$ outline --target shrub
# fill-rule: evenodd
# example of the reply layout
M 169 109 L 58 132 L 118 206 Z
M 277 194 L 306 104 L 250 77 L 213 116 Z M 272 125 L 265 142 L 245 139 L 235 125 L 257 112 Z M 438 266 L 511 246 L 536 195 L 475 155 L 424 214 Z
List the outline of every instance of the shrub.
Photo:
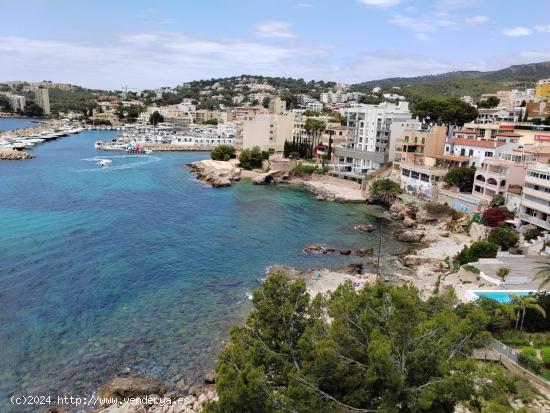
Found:
M 537 357 L 537 353 L 535 349 L 533 347 L 529 346 L 525 346 L 523 347 L 521 352 L 529 356 L 536 357 Z
M 462 267 L 464 269 L 475 274 L 480 274 L 480 270 L 477 267 L 470 265 L 467 264 Z
M 504 227 L 499 227 L 492 229 L 487 240 L 501 246 L 502 250 L 506 251 L 510 248 L 516 246 L 518 241 L 519 237 L 518 233 L 514 230 L 510 228 Z
M 518 355 L 518 361 L 520 365 L 532 371 L 537 374 L 541 373 L 542 369 L 542 361 L 537 358 L 530 355 L 522 351 Z
M 545 347 L 540 350 L 540 355 L 544 364 L 544 367 L 549 368 L 550 368 L 550 347 Z
M 530 240 L 538 238 L 541 234 L 541 233 L 540 229 L 536 228 L 533 228 L 526 231 L 525 230 L 524 236 L 525 240 L 530 241 Z
M 510 273 L 510 269 L 506 267 L 501 267 L 496 271 L 496 275 L 502 279 L 504 280 L 506 276 Z
M 311 174 L 315 173 L 316 174 L 324 174 L 328 171 L 328 167 L 326 166 L 321 166 L 312 164 L 302 163 L 301 163 L 296 166 L 295 171 L 300 173 Z
M 550 368 L 550 347 L 545 347 L 541 349 L 541 357 L 545 367 L 548 368 Z
M 471 192 L 472 190 L 475 172 L 475 168 L 463 167 L 454 167 L 445 175 L 444 180 L 446 183 L 457 187 L 460 189 L 460 192 Z
M 454 261 L 459 265 L 467 264 L 467 263 L 476 261 L 480 258 L 495 258 L 498 250 L 498 245 L 492 243 L 487 241 L 476 241 L 468 247 L 465 246 L 461 252 L 455 257 Z
M 264 160 L 269 160 L 270 152 L 265 150 L 261 152 L 262 158 Z
M 458 211 L 453 209 L 451 216 L 452 220 L 457 221 L 465 216 L 464 212 Z
M 446 204 L 442 204 L 434 202 L 430 202 L 425 205 L 425 207 L 426 211 L 431 214 L 440 216 L 443 215 L 451 215 L 454 211 L 455 210 Z
M 230 145 L 228 145 L 223 144 L 217 146 L 213 149 L 211 153 L 211 157 L 213 160 L 226 161 L 227 161 L 233 157 L 236 151 L 234 147 Z
M 262 157 L 262 153 L 261 149 L 257 146 L 256 146 L 251 149 L 246 149 L 242 150 L 239 156 L 239 160 L 240 164 L 243 168 L 248 169 L 261 168 L 263 159 Z
M 483 217 L 483 224 L 490 227 L 497 227 L 501 223 L 506 220 L 514 216 L 506 208 L 498 207 L 491 207 L 484 211 L 482 215 Z
M 490 202 L 490 206 L 492 207 L 496 207 L 503 206 L 505 202 L 505 198 L 501 195 L 499 194 L 497 194 L 493 196 Z

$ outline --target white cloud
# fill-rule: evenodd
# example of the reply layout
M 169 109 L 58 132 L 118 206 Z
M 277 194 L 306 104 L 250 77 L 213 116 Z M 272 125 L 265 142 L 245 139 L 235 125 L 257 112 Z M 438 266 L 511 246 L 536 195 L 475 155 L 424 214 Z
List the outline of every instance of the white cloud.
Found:
M 267 21 L 259 23 L 255 26 L 255 32 L 256 36 L 261 37 L 270 38 L 268 37 L 281 38 L 288 38 L 295 37 L 295 34 L 292 32 L 290 24 L 285 22 L 279 21 Z
M 306 9 L 310 9 L 316 7 L 313 4 L 309 3 L 296 3 L 295 6 L 297 8 Z
M 455 10 L 469 8 L 477 6 L 479 4 L 479 0 L 439 0 L 435 3 L 440 9 L 449 10 Z
M 415 37 L 419 40 L 422 41 L 426 41 L 430 40 L 430 38 L 427 34 L 423 33 L 416 33 Z
M 541 32 L 550 33 L 550 25 L 537 25 L 539 26 L 535 26 L 535 30 L 539 32 Z
M 468 17 L 464 20 L 467 25 L 474 26 L 483 24 L 489 21 L 489 17 L 481 15 L 477 15 L 475 16 Z
M 402 2 L 404 0 L 357 0 L 361 3 L 368 6 L 378 7 L 385 8 L 392 7 Z
M 435 31 L 435 26 L 432 21 L 401 15 L 397 15 L 388 21 L 391 23 L 391 24 L 405 28 L 412 31 L 419 32 L 426 32 Z
M 513 37 L 526 36 L 531 35 L 533 31 L 531 29 L 524 27 L 513 27 L 509 28 L 506 28 L 501 31 L 504 35 Z
M 488 55 L 484 61 L 473 57 L 470 62 L 457 55 L 455 60 L 435 58 L 425 54 L 412 54 L 403 50 L 381 50 L 369 51 L 341 57 L 336 55 L 332 47 L 320 44 L 276 44 L 246 39 L 218 39 L 195 37 L 179 32 L 165 31 L 117 34 L 105 42 L 86 43 L 73 40 L 61 40 L 0 36 L 0 54 L 2 61 L 0 68 L 0 80 L 12 80 L 19 79 L 33 81 L 48 79 L 90 87 L 120 89 L 125 83 L 134 88 L 146 88 L 175 85 L 192 80 L 239 75 L 245 73 L 273 76 L 297 77 L 348 82 L 358 82 L 389 77 L 402 77 L 441 73 L 458 70 L 486 70 L 503 68 L 511 64 L 528 63 L 550 60 L 550 49 L 533 50 L 499 56 Z M 427 38 L 430 33 L 414 32 L 421 40 Z

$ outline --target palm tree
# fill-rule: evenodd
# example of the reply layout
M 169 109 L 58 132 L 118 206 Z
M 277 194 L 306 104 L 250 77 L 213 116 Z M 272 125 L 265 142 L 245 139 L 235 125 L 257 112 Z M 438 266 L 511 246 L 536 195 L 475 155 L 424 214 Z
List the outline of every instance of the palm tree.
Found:
M 396 200 L 397 196 L 401 193 L 401 189 L 398 183 L 386 178 L 376 180 L 371 187 L 371 192 L 374 199 L 386 205 L 390 205 Z
M 515 294 L 511 294 L 512 302 L 519 307 L 518 316 L 521 312 L 521 321 L 519 330 L 521 331 L 523 329 L 523 325 L 525 316 L 528 309 L 536 311 L 541 314 L 545 319 L 546 313 L 543 307 L 537 304 L 535 297 L 529 296 L 520 296 Z M 516 330 L 517 328 L 517 319 L 516 321 Z
M 539 290 L 544 286 L 550 283 L 550 260 L 545 261 L 547 262 L 542 262 L 540 267 L 537 268 L 538 271 L 535 273 L 535 277 L 538 278 L 543 278 L 542 282 L 541 283 L 538 288 Z
M 313 147 L 317 146 L 321 133 L 325 130 L 326 126 L 325 122 L 318 119 L 312 118 L 308 118 L 305 123 L 304 128 L 311 139 Z
M 504 315 L 508 317 L 510 321 L 511 322 L 515 321 L 515 329 L 516 331 L 518 327 L 519 313 L 519 307 L 517 304 L 511 303 L 502 303 L 495 311 L 495 315 Z

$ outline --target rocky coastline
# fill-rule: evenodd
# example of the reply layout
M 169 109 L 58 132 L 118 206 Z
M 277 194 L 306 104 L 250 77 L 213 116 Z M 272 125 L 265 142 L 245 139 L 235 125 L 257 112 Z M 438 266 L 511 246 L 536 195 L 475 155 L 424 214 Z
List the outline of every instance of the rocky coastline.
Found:
M 23 151 L 9 150 L 5 151 L 0 151 L 0 160 L 27 160 L 35 158 L 35 157 L 27 152 Z
M 253 184 L 260 185 L 274 183 L 283 183 L 303 186 L 315 195 L 316 199 L 346 203 L 365 203 L 367 199 L 366 195 L 362 192 L 359 184 L 323 175 L 297 173 L 293 171 L 272 170 L 267 172 L 239 169 L 237 160 L 227 161 L 204 160 L 191 163 L 186 165 L 198 179 L 214 187 L 224 187 L 231 186 L 233 182 L 238 181 L 242 178 L 250 179 Z

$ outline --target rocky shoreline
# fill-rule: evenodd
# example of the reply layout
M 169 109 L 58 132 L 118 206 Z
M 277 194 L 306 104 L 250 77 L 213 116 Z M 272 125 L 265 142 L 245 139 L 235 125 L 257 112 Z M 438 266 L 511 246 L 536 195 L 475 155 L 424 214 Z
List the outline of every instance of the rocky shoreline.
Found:
M 34 156 L 24 151 L 9 150 L 7 151 L 0 151 L 0 160 L 27 160 L 35 158 Z
M 365 203 L 367 199 L 366 195 L 362 193 L 360 185 L 350 181 L 345 181 L 327 176 L 314 174 L 310 175 L 296 173 L 292 171 L 288 171 L 274 170 L 266 172 L 244 170 L 238 167 L 237 160 L 227 161 L 204 160 L 191 163 L 186 165 L 196 177 L 198 179 L 214 187 L 224 187 L 231 186 L 233 182 L 238 181 L 242 178 L 246 178 L 251 179 L 252 183 L 259 185 L 274 183 L 283 183 L 301 185 L 316 195 L 316 199 L 332 201 L 344 203 Z

